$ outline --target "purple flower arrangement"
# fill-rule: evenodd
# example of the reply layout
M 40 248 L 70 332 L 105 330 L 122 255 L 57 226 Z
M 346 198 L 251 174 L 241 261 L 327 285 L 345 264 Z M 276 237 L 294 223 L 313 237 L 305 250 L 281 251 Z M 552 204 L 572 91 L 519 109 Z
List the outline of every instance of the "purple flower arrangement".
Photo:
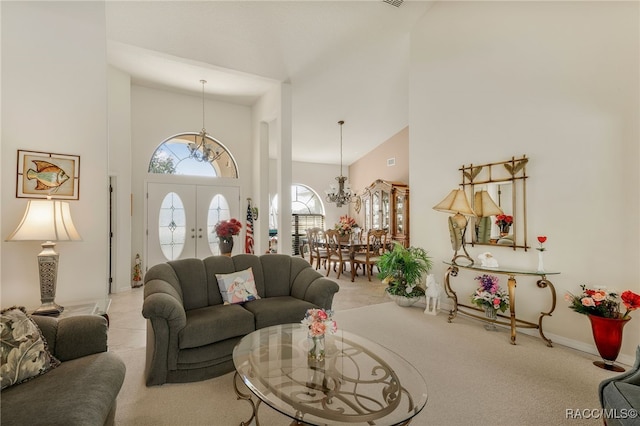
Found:
M 505 312 L 509 305 L 509 296 L 499 285 L 499 281 L 498 277 L 492 275 L 484 274 L 474 278 L 480 282 L 480 283 L 474 294 L 471 297 L 473 303 L 481 308 L 488 307 Z

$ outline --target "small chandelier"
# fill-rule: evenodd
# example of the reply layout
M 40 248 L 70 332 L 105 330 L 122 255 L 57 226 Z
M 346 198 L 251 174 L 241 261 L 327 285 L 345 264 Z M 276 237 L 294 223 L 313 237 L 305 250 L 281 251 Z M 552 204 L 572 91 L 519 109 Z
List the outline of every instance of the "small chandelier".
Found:
M 189 157 L 200 162 L 212 162 L 220 158 L 224 152 L 220 147 L 215 146 L 207 140 L 207 133 L 205 127 L 205 102 L 204 85 L 208 82 L 205 80 L 200 80 L 202 87 L 202 116 L 203 126 L 201 132 L 195 137 L 195 141 L 188 143 Z M 200 143 L 196 142 L 200 139 Z
M 348 178 L 342 175 L 342 128 L 344 121 L 342 120 L 337 123 L 340 125 L 340 176 L 334 178 L 338 181 L 338 185 L 331 184 L 329 189 L 325 190 L 326 196 L 326 201 L 329 202 L 336 203 L 337 207 L 340 207 L 348 203 L 355 202 L 356 194 L 352 192 L 349 184 L 345 184 Z

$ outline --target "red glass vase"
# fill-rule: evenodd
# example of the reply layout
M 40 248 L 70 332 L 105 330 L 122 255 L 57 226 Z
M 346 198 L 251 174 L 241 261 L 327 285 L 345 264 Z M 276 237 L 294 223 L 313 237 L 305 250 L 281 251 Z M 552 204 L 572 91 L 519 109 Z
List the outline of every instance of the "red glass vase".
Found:
M 593 337 L 597 348 L 600 355 L 604 361 L 595 361 L 593 365 L 609 370 L 621 372 L 625 369 L 614 364 L 621 348 L 623 332 L 623 328 L 631 318 L 622 319 L 601 317 L 592 315 L 588 315 L 592 328 Z

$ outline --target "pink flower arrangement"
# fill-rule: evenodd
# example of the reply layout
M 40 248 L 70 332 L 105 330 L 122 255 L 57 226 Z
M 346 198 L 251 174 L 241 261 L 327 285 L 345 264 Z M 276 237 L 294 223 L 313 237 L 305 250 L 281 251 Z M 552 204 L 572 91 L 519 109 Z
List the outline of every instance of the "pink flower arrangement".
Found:
M 337 330 L 337 324 L 332 318 L 333 313 L 331 310 L 317 309 L 308 309 L 303 320 L 302 319 L 301 324 L 308 327 L 309 332 L 309 336 L 313 337 L 322 336 L 328 333 L 334 334 Z
M 338 231 L 339 234 L 343 236 L 352 232 L 353 228 L 358 227 L 358 226 L 354 218 L 347 216 L 349 215 L 340 216 L 339 222 L 335 225 L 334 229 Z
M 588 288 L 584 285 L 581 285 L 582 293 L 578 295 L 567 292 L 565 296 L 565 300 L 570 303 L 569 307 L 573 310 L 581 314 L 592 315 L 608 318 L 615 318 L 624 319 L 628 318 L 631 311 L 640 308 L 640 295 L 636 294 L 629 290 L 623 292 L 620 296 L 622 303 L 626 309 L 625 314 L 620 315 L 620 303 L 618 300 L 618 294 L 614 292 L 610 292 L 603 288 Z

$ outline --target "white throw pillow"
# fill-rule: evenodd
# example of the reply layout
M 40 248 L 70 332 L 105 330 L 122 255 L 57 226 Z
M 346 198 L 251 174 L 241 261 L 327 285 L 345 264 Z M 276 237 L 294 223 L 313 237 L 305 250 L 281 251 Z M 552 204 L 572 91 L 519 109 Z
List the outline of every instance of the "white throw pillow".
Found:
M 249 269 L 228 274 L 216 274 L 219 288 L 223 299 L 225 303 L 241 303 L 253 300 L 260 299 L 255 284 L 252 268 L 247 268 Z

